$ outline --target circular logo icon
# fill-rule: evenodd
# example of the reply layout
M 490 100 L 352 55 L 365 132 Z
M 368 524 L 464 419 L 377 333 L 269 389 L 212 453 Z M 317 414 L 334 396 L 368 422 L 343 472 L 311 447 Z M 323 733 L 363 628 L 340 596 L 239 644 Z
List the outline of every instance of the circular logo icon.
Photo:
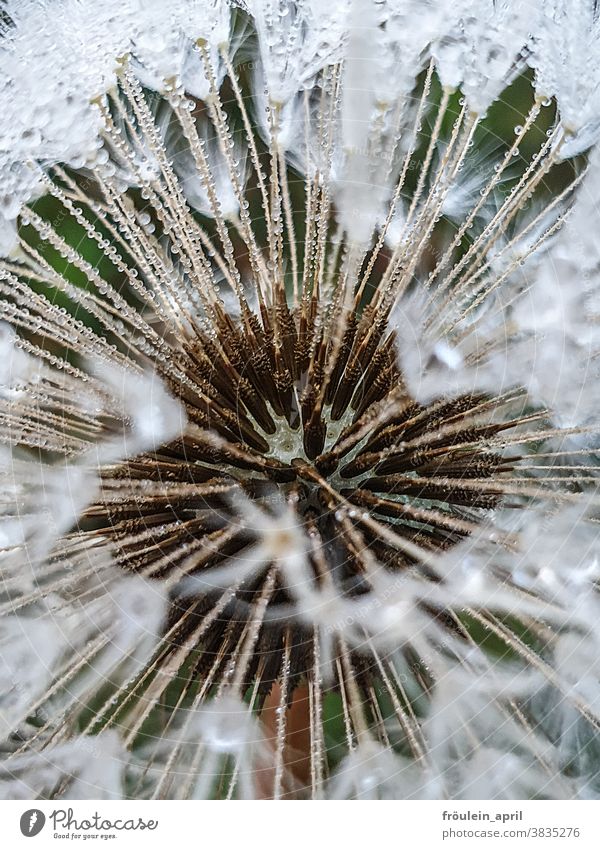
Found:
M 27 837 L 32 837 L 38 835 L 45 825 L 45 815 L 40 809 L 29 809 L 23 813 L 20 819 L 20 828 L 23 835 Z

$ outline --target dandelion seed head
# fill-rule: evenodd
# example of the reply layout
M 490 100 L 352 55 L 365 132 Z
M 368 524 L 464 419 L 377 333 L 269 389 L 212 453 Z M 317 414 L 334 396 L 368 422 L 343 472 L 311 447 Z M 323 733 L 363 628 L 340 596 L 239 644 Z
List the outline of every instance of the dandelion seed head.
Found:
M 581 115 L 573 40 L 594 53 L 592 2 L 571 29 L 562 4 L 507 2 L 332 2 L 254 0 L 234 5 L 215 0 L 144 3 L 9 3 L 0 63 L 5 71 L 6 144 L 2 144 L 0 402 L 3 574 L 2 718 L 8 792 L 18 797 L 34 781 L 37 792 L 80 799 L 88 792 L 159 798 L 433 798 L 590 796 L 600 787 L 592 755 L 598 697 L 588 640 L 596 646 L 597 248 L 593 234 L 597 164 L 594 97 Z M 530 103 L 502 137 L 488 117 L 514 85 L 529 90 Z M 77 748 L 98 743 L 107 750 L 88 765 Z M 334 709 L 341 732 L 332 746 L 324 721 Z

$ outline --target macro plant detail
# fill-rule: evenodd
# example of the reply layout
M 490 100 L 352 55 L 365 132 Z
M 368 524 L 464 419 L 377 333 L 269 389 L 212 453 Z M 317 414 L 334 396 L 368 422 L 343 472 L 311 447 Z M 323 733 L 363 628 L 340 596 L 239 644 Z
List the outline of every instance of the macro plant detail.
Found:
M 598 20 L 595 3 L 347 1 L 322 9 L 314 2 L 204 0 L 151 5 L 63 2 L 4 4 L 1 60 L 7 77 L 0 213 L 2 503 L 0 656 L 1 792 L 7 798 L 590 798 L 598 795 L 597 415 L 599 250 L 596 244 Z M 587 83 L 573 84 L 582 62 Z

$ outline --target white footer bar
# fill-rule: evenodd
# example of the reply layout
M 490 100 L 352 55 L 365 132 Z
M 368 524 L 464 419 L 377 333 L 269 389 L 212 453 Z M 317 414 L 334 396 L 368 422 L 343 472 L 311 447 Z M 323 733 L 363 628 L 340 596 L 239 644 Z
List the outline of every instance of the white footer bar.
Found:
M 328 849 L 340 846 L 344 849 L 377 849 L 381 847 L 432 849 L 436 847 L 502 847 L 510 849 L 554 846 L 558 849 L 598 849 L 600 845 L 600 802 L 425 802 L 268 802 L 76 801 L 54 802 L 2 801 L 0 805 L 0 845 L 9 848 L 23 846 L 38 847 L 75 845 L 112 845 L 116 847 L 159 847 L 168 849 L 228 849 L 233 846 L 242 849 Z

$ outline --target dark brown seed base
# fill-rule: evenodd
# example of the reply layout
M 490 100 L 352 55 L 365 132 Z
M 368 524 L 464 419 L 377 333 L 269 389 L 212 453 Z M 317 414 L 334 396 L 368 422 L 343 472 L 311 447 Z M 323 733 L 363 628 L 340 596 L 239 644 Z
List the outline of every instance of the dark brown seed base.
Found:
M 408 396 L 394 354 L 394 340 L 385 318 L 369 308 L 350 317 L 336 364 L 323 387 L 328 344 L 316 331 L 318 306 L 313 298 L 292 314 L 283 301 L 273 313 L 264 308 L 260 319 L 248 310 L 236 321 L 223 312 L 216 314 L 218 333 L 214 339 L 200 333 L 175 355 L 188 380 L 171 388 L 184 402 L 192 427 L 184 439 L 104 473 L 107 496 L 88 510 L 81 529 L 110 537 L 123 567 L 162 581 L 180 573 L 198 575 L 225 564 L 253 544 L 253 537 L 237 523 L 231 493 L 241 490 L 267 510 L 276 500 L 292 499 L 310 542 L 310 561 L 317 586 L 326 574 L 342 597 L 369 593 L 364 551 L 369 551 L 386 570 L 416 569 L 432 580 L 425 567 L 390 545 L 376 531 L 377 523 L 393 528 L 394 533 L 432 552 L 459 543 L 486 511 L 495 507 L 502 495 L 501 480 L 511 467 L 485 443 L 508 425 L 486 422 L 494 402 L 482 396 L 468 396 L 423 407 Z M 272 565 L 266 562 L 262 571 L 225 599 L 223 590 L 178 599 L 175 581 L 168 629 L 172 629 L 172 651 L 196 631 L 202 633 L 194 673 L 201 676 L 216 663 L 224 669 L 241 640 Z M 280 675 L 285 654 L 289 653 L 289 689 L 314 666 L 312 630 L 289 615 L 293 600 L 277 577 L 245 677 L 259 682 L 259 691 L 266 694 Z M 298 435 L 299 455 L 285 460 L 277 456 L 278 431 L 286 423 L 287 430 Z M 353 658 L 356 675 L 367 687 L 370 676 L 366 659 Z M 218 442 L 206 437 L 207 432 L 219 435 Z M 118 480 L 120 488 L 115 499 L 113 486 Z

